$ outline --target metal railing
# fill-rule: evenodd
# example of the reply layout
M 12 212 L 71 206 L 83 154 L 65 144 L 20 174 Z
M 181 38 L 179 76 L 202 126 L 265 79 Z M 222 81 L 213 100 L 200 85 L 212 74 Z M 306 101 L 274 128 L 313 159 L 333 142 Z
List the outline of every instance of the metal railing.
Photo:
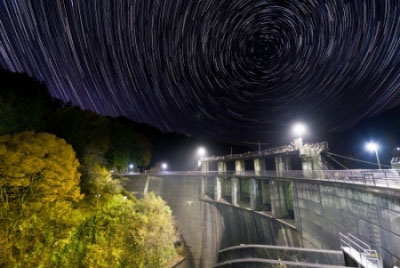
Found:
M 291 170 L 277 171 L 273 170 L 265 171 L 242 171 L 222 172 L 229 176 L 248 176 L 280 178 L 308 179 L 323 180 L 356 184 L 360 184 L 391 188 L 400 188 L 400 170 L 390 169 L 383 169 L 379 170 L 375 169 L 368 170 L 364 169 L 360 169 L 356 170 Z
M 302 179 L 307 179 L 338 182 L 354 184 L 358 184 L 389 188 L 400 188 L 400 169 L 380 169 L 382 170 L 373 169 L 369 170 L 365 169 L 359 169 L 357 170 L 292 170 L 278 171 L 274 170 L 254 171 L 224 171 L 226 172 L 210 171 L 205 172 L 199 171 L 147 171 L 146 174 L 153 175 L 199 175 L 211 176 L 242 177 L 259 177 L 260 179 L 265 178 L 279 178 Z
M 339 232 L 341 247 L 341 249 L 347 253 L 361 265 L 366 268 L 374 267 L 382 268 L 382 261 L 379 257 L 377 251 L 372 249 L 369 245 L 361 240 L 355 236 L 349 233 L 346 235 L 340 232 Z

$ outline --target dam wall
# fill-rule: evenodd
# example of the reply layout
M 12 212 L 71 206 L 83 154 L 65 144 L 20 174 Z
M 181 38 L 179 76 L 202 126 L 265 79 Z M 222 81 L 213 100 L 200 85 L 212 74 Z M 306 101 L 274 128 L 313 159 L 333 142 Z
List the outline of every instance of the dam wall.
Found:
M 258 244 L 336 250 L 340 250 L 341 245 L 339 232 L 346 234 L 350 233 L 367 243 L 381 255 L 385 267 L 400 266 L 400 189 L 396 189 L 367 185 L 309 179 L 253 177 L 192 176 L 187 175 L 159 176 L 130 176 L 126 188 L 140 196 L 151 191 L 163 198 L 171 208 L 180 232 L 191 251 L 192 267 L 213 267 L 217 260 L 217 252 L 222 249 L 243 244 Z
M 173 214 L 176 219 L 178 228 L 191 252 L 191 267 L 213 267 L 217 261 L 217 254 L 220 249 L 241 244 L 270 244 L 288 246 L 302 246 L 301 239 L 295 228 L 286 225 L 266 216 L 258 214 L 250 210 L 241 208 L 235 207 L 227 203 L 215 202 L 202 195 L 202 179 L 198 176 L 149 176 L 141 175 L 139 176 L 129 176 L 125 186 L 128 190 L 133 192 L 139 197 L 149 192 L 153 192 L 163 198 L 171 208 Z
M 296 226 L 301 234 L 304 246 L 308 247 L 330 249 L 339 249 L 340 245 L 339 232 L 346 233 L 351 233 L 367 243 L 381 255 L 385 267 L 399 266 L 400 262 L 400 190 L 387 188 L 353 184 L 306 180 L 293 180 L 295 192 L 295 218 Z

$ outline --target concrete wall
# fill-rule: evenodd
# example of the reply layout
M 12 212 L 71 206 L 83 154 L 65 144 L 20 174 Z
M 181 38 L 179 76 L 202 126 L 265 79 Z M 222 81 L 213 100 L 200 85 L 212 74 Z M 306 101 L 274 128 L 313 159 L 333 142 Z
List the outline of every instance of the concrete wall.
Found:
M 141 192 L 151 191 L 161 196 L 171 208 L 178 223 L 179 229 L 191 250 L 193 257 L 193 267 L 211 267 L 215 264 L 218 250 L 224 248 L 241 244 L 262 244 L 279 245 L 325 249 L 340 249 L 339 232 L 345 233 L 350 232 L 369 244 L 380 253 L 383 258 L 385 267 L 400 266 L 400 190 L 395 190 L 359 185 L 308 180 L 285 180 L 293 183 L 294 208 L 295 219 L 293 223 L 297 228 L 292 228 L 278 219 L 271 219 L 280 215 L 268 215 L 232 205 L 227 203 L 223 200 L 219 202 L 203 196 L 204 191 L 201 177 L 195 176 L 166 176 L 162 177 L 142 176 L 132 176 L 127 185 L 128 190 L 137 192 L 139 197 Z M 272 185 L 278 185 L 283 180 L 274 179 Z M 278 193 L 271 188 L 271 195 Z M 236 183 L 241 178 L 235 178 Z
M 272 244 L 294 246 L 301 246 L 301 239 L 296 230 L 285 225 L 273 219 L 248 210 L 217 202 L 203 197 L 201 193 L 202 189 L 201 177 L 189 176 L 167 176 L 163 177 L 145 176 L 130 176 L 126 186 L 129 191 L 137 192 L 137 196 L 142 196 L 146 188 L 148 192 L 153 192 L 163 198 L 172 209 L 173 214 L 176 218 L 179 231 L 183 236 L 192 253 L 192 267 L 213 267 L 217 260 L 217 250 L 227 247 L 243 244 Z
M 222 220 L 219 224 L 219 229 L 222 233 L 220 238 L 219 249 L 223 249 L 228 247 L 235 246 L 242 244 L 255 244 L 280 245 L 298 247 L 302 246 L 301 238 L 296 230 L 271 218 L 249 210 L 244 208 L 234 207 L 232 205 L 220 203 L 214 203 Z
M 189 247 L 192 255 L 190 261 L 192 267 L 212 267 L 218 250 L 218 226 L 215 222 L 219 222 L 218 214 L 214 205 L 210 203 L 200 201 L 199 196 L 201 189 L 201 181 L 200 177 L 195 177 L 169 176 L 165 178 L 150 176 L 130 176 L 126 186 L 129 191 L 139 192 L 143 193 L 145 185 L 148 185 L 147 192 L 153 192 L 163 198 L 171 208 L 176 219 L 179 232 L 182 234 L 186 243 Z
M 317 182 L 310 180 L 298 180 L 294 181 L 295 197 L 295 209 L 296 225 L 302 235 L 304 246 L 309 247 L 336 249 L 340 249 L 339 232 L 345 233 L 349 232 L 357 236 L 379 252 L 383 258 L 385 267 L 399 266 L 400 262 L 400 190 L 392 190 L 374 187 L 366 187 L 361 185 L 357 185 L 328 182 Z

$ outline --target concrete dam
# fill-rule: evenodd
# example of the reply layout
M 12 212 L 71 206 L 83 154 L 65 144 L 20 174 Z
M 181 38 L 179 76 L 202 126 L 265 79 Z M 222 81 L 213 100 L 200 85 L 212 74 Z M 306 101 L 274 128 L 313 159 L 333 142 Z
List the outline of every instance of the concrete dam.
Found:
M 346 266 L 373 267 L 392 267 L 400 264 L 400 179 L 398 170 L 324 170 L 315 168 L 321 165 L 321 145 L 309 146 L 309 151 L 300 152 L 302 170 L 290 170 L 290 164 L 294 156 L 298 158 L 299 152 L 297 148 L 292 156 L 289 149 L 280 154 L 270 151 L 244 155 L 202 159 L 201 172 L 163 172 L 152 174 L 129 175 L 126 187 L 140 197 L 150 192 L 162 197 L 171 208 L 179 229 L 190 252 L 190 256 L 183 267 L 275 267 L 282 264 L 289 267 L 342 267 Z M 273 156 L 275 163 L 275 170 L 266 170 L 266 158 Z M 245 161 L 253 161 L 253 170 L 247 170 Z M 212 161 L 216 161 L 216 170 L 212 170 Z M 233 170 L 229 170 L 229 161 L 233 161 Z

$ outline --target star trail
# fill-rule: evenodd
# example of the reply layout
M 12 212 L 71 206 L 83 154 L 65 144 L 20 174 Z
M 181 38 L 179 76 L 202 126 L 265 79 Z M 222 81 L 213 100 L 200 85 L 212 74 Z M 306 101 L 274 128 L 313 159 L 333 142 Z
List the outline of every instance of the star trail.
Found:
M 365 0 L 361 1 L 333 0 L 124 0 L 111 1 L 88 0 L 0 0 L 0 66 L 13 71 L 24 72 L 46 82 L 53 96 L 105 115 L 124 115 L 134 120 L 151 124 L 165 131 L 172 131 L 236 142 L 251 139 L 277 138 L 287 131 L 287 126 L 298 119 L 308 122 L 315 129 L 326 132 L 343 129 L 351 126 L 361 119 L 400 105 L 400 5 L 398 0 Z

